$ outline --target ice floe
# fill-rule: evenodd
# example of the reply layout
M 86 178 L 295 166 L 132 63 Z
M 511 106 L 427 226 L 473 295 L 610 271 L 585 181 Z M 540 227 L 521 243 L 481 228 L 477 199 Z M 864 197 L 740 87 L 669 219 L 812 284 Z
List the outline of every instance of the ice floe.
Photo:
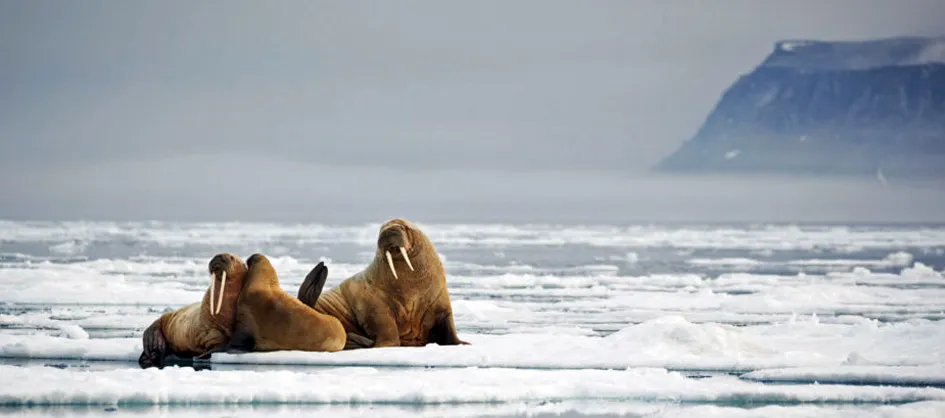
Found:
M 843 402 L 874 403 L 928 401 L 945 401 L 945 390 L 934 388 L 823 385 L 813 386 L 775 386 L 724 377 L 709 379 L 692 379 L 680 373 L 657 369 L 602 370 L 513 370 L 498 368 L 426 369 L 394 370 L 367 367 L 317 370 L 306 372 L 280 371 L 198 371 L 188 368 L 178 368 L 76 372 L 46 367 L 20 367 L 0 365 L 0 372 L 5 378 L 0 385 L 0 404 L 9 406 L 64 405 L 243 404 L 339 403 L 350 404 L 380 403 L 387 404 L 498 403 L 534 400 L 558 401 L 571 400 L 621 400 L 753 404 L 808 402 L 829 403 Z

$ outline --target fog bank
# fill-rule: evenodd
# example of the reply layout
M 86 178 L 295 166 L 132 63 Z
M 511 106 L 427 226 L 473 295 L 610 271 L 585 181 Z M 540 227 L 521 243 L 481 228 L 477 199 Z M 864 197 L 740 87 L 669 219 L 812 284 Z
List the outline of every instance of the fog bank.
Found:
M 14 219 L 63 220 L 299 221 L 333 223 L 375 222 L 398 215 L 427 222 L 521 222 L 588 223 L 665 222 L 945 222 L 945 184 L 902 184 L 891 178 L 887 182 L 820 179 L 644 176 L 611 171 L 585 171 L 415 170 L 368 167 L 312 165 L 292 161 L 214 154 L 146 161 L 130 161 L 74 167 L 46 167 L 42 174 L 23 175 L 37 170 L 18 171 L 10 166 L 0 169 L 0 192 L 4 197 L 0 217 Z

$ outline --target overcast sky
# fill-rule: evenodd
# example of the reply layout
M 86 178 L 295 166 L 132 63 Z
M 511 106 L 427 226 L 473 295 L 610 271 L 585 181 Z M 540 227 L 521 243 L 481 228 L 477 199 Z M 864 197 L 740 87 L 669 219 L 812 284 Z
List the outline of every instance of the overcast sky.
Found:
M 205 1 L 51 2 L 7 1 L 0 5 L 0 191 L 5 195 L 0 218 L 298 218 L 309 220 L 356 212 L 345 205 L 375 205 L 367 217 L 427 212 L 463 218 L 463 211 L 485 201 L 560 207 L 560 195 L 570 195 L 571 215 L 587 199 L 613 195 L 604 186 L 627 191 L 621 176 L 646 170 L 696 131 L 726 87 L 761 61 L 779 38 L 805 38 L 834 40 L 945 34 L 945 2 L 940 0 L 750 1 L 622 1 L 296 2 Z M 658 183 L 647 183 L 654 193 L 684 200 L 697 198 L 690 186 L 673 191 Z M 652 196 L 632 193 L 610 202 L 615 213 L 630 213 L 634 201 Z M 413 187 L 410 198 L 390 193 L 397 187 Z M 264 202 L 253 201 L 249 189 L 269 195 Z M 806 208 L 814 194 L 796 196 Z M 210 204 L 219 200 L 230 203 L 224 209 Z M 404 202 L 384 206 L 400 196 Z

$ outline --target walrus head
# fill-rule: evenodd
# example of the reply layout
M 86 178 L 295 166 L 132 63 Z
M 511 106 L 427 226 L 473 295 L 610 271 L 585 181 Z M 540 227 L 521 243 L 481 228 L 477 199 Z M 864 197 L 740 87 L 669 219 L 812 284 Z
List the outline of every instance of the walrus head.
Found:
M 395 279 L 399 279 L 397 273 L 394 263 L 394 259 L 402 258 L 411 271 L 415 271 L 409 254 L 417 255 L 425 244 L 426 239 L 420 230 L 407 221 L 402 219 L 392 219 L 381 226 L 377 241 L 378 253 L 383 255 Z
M 238 256 L 228 253 L 221 253 L 214 256 L 208 264 L 210 279 L 209 307 L 211 316 L 223 315 L 231 320 L 235 309 L 222 310 L 224 306 L 234 306 L 242 287 L 244 277 L 247 271 L 247 267 Z
M 260 278 L 265 279 L 263 283 L 269 286 L 279 286 L 278 279 L 275 270 L 270 261 L 264 254 L 256 253 L 247 258 L 247 264 L 249 276 L 247 278 L 248 281 L 256 282 Z
M 264 255 L 260 253 L 255 253 L 247 259 L 247 268 L 251 269 L 258 266 L 258 268 L 272 268 L 270 260 Z

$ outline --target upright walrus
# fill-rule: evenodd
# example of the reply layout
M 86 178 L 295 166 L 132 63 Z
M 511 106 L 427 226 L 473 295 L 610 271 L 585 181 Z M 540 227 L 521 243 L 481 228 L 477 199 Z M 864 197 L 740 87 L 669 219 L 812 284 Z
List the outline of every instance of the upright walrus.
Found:
M 334 352 L 342 350 L 346 342 L 345 330 L 339 320 L 332 316 L 320 313 L 285 293 L 280 287 L 276 272 L 268 259 L 263 254 L 254 254 L 247 259 L 248 271 L 245 276 L 237 305 L 237 316 L 232 339 L 227 347 L 213 351 L 246 352 L 250 351 L 259 352 L 285 350 L 318 351 Z M 327 267 L 320 263 L 311 274 L 313 281 L 322 283 L 311 290 L 316 300 L 327 275 Z
M 174 311 L 163 314 L 143 332 L 143 351 L 138 360 L 140 368 L 156 367 L 160 368 L 164 367 L 166 357 L 170 355 L 186 358 L 199 356 L 208 351 L 227 345 L 231 340 L 236 314 L 236 305 L 243 282 L 247 267 L 239 257 L 228 253 L 222 253 L 214 256 L 209 263 L 210 285 L 201 302 L 191 304 Z
M 347 333 L 346 349 L 395 346 L 423 346 L 431 342 L 441 345 L 469 344 L 459 339 L 453 320 L 451 304 L 445 281 L 445 271 L 431 242 L 420 229 L 403 219 L 393 219 L 382 225 L 379 232 L 375 257 L 365 269 L 346 279 L 338 286 L 319 296 L 318 276 L 315 269 L 305 279 L 299 289 L 298 299 L 318 311 L 338 318 Z

